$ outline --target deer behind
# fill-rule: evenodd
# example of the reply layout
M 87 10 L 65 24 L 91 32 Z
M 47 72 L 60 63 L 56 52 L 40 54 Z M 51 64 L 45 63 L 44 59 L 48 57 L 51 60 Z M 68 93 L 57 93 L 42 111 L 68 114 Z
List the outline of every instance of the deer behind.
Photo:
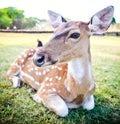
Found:
M 94 108 L 94 99 L 93 95 L 95 88 L 95 84 L 92 73 L 91 60 L 90 47 L 90 43 L 89 39 L 91 34 L 95 33 L 97 34 L 104 33 L 107 29 L 111 23 L 114 9 L 111 5 L 95 14 L 91 19 L 89 23 L 78 21 L 72 21 L 68 22 L 60 15 L 52 11 L 48 11 L 52 24 L 55 29 L 54 35 L 49 42 L 42 47 L 37 49 L 32 57 L 33 61 L 31 59 L 29 64 L 32 69 L 31 73 L 26 69 L 28 65 L 28 60 L 24 62 L 24 67 L 19 70 L 21 70 L 20 77 L 24 80 L 25 77 L 29 78 L 28 83 L 30 85 L 37 90 L 36 94 L 32 96 L 35 101 L 39 103 L 43 102 L 42 103 L 52 111 L 53 111 L 58 115 L 62 117 L 67 116 L 68 112 L 68 108 L 77 108 L 81 106 L 85 109 L 90 110 Z M 38 84 L 35 88 L 33 85 L 34 83 Z M 31 74 L 35 72 L 37 74 Z

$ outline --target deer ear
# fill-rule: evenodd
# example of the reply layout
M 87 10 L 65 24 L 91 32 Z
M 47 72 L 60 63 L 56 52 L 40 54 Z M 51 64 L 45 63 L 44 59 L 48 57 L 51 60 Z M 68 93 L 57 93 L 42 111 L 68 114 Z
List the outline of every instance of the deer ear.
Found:
M 66 22 L 67 22 L 61 15 L 50 10 L 48 10 L 48 14 L 53 27 L 54 28 L 58 27 L 61 23 Z
M 112 6 L 107 6 L 109 7 L 105 8 L 102 10 L 96 13 L 91 19 L 89 26 L 88 26 L 91 31 L 91 33 L 96 34 L 101 34 L 105 32 L 109 27 L 112 21 L 114 11 L 114 7 Z

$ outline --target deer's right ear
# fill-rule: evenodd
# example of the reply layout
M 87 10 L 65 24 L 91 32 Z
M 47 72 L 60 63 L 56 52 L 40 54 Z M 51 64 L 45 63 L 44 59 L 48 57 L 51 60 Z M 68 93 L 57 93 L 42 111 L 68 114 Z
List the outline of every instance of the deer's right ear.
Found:
M 48 10 L 48 14 L 53 27 L 53 28 L 57 28 L 61 23 L 67 22 L 61 15 L 50 10 Z

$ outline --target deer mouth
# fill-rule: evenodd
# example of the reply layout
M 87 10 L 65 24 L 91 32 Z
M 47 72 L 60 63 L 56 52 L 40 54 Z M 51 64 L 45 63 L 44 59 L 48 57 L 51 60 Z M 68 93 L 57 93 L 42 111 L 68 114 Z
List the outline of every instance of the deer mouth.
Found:
M 41 67 L 55 64 L 59 61 L 57 60 L 55 60 L 50 57 L 50 56 L 43 54 L 38 54 L 40 55 L 35 55 L 33 58 L 33 62 L 36 66 Z

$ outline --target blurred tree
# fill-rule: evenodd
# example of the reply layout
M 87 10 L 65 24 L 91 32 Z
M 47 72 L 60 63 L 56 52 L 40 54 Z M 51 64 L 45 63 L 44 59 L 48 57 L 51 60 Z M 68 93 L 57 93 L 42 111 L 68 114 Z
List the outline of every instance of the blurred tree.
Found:
M 39 19 L 35 17 L 30 17 L 28 18 L 24 18 L 22 22 L 22 28 L 23 28 L 27 29 L 32 28 L 36 26 L 36 24 L 40 22 L 40 19 Z
M 12 21 L 8 16 L 4 15 L 3 17 L 2 15 L 2 19 L 0 16 L 0 28 L 2 29 L 6 29 L 8 26 L 9 28 L 12 23 Z
M 20 19 L 24 18 L 24 14 L 23 16 L 24 11 L 22 10 L 17 10 L 17 9 L 13 7 L 9 7 L 4 9 L 8 12 L 7 13 L 8 17 L 12 19 L 12 20 L 16 19 Z
M 12 7 L 6 7 L 8 8 L 4 8 L 0 9 L 0 28 L 4 28 L 4 29 L 8 27 L 13 27 L 17 25 L 14 25 L 14 21 L 20 19 L 24 18 L 24 13 L 23 15 L 24 11 L 22 10 L 17 10 L 16 8 Z
M 16 19 L 15 19 L 12 24 L 12 28 L 14 28 L 14 25 L 17 29 L 21 29 L 22 27 L 22 19 L 18 19 L 20 18 Z
M 38 23 L 46 21 L 44 19 L 42 20 L 39 19 L 34 17 L 25 18 L 24 13 L 24 11 L 22 10 L 18 10 L 14 7 L 6 7 L 8 8 L 4 8 L 0 9 L 0 28 L 2 29 L 6 29 L 8 27 L 12 29 L 21 29 L 21 28 L 25 29 L 34 28 L 32 27 L 36 26 L 37 22 Z

